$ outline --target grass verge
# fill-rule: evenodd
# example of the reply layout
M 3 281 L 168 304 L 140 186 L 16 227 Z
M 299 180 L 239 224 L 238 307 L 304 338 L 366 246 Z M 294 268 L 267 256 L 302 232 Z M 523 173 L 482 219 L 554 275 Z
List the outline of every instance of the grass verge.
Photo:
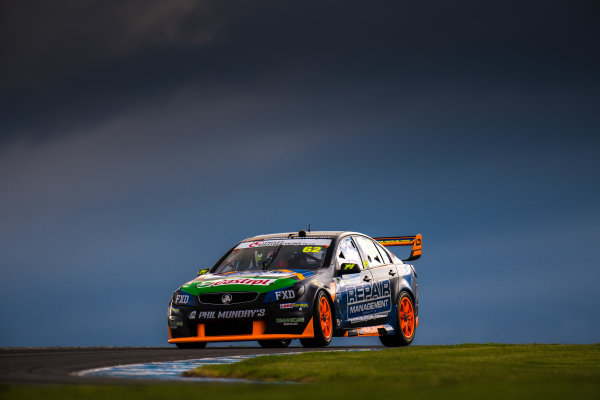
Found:
M 207 366 L 194 370 L 193 375 L 232 377 L 269 381 L 282 380 L 310 383 L 303 385 L 234 384 L 145 384 L 124 386 L 86 385 L 54 386 L 0 386 L 0 399 L 112 399 L 116 398 L 137 399 L 160 399 L 178 397 L 194 397 L 243 400 L 290 399 L 306 400 L 321 396 L 330 400 L 388 396 L 405 396 L 414 399 L 507 399 L 545 398 L 544 400 L 571 398 L 579 399 L 600 399 L 600 345 L 522 345 L 469 344 L 454 346 L 414 346 L 370 352 L 343 352 L 309 353 L 291 356 L 259 357 L 245 360 L 236 364 Z

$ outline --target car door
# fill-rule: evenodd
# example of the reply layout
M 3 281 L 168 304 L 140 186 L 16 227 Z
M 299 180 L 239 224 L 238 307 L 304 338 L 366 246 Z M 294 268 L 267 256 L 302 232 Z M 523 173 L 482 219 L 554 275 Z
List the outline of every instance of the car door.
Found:
M 397 274 L 396 267 L 392 264 L 391 259 L 387 253 L 377 248 L 377 244 L 370 238 L 363 236 L 356 236 L 355 238 L 362 256 L 367 262 L 374 281 L 371 283 L 370 294 L 366 307 L 370 310 L 371 325 L 382 324 L 387 320 L 393 307 L 393 297 L 397 284 Z
M 367 295 L 370 295 L 370 286 L 373 281 L 373 277 L 369 269 L 363 267 L 363 262 L 357 246 L 352 237 L 348 236 L 339 241 L 335 252 L 338 274 L 336 281 L 340 289 L 339 295 L 337 299 L 339 303 L 339 326 L 344 328 L 360 326 L 367 319 L 369 312 L 365 312 L 363 305 L 365 298 L 365 287 L 367 287 Z M 342 265 L 350 265 L 355 263 L 360 272 L 346 273 L 342 270 Z

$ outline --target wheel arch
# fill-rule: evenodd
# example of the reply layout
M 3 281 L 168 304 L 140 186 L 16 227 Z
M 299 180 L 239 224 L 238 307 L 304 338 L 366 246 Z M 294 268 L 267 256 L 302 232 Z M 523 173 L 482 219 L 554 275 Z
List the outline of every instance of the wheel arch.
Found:
M 413 282 L 402 278 L 399 282 L 395 302 L 396 306 L 398 302 L 402 293 L 402 292 L 406 292 L 410 295 L 415 311 L 415 316 L 417 316 L 419 307 L 418 306 L 418 299 L 413 290 L 412 285 Z
M 416 303 L 415 296 L 413 292 L 410 287 L 399 287 L 396 299 L 394 306 L 396 309 L 395 318 L 397 318 L 397 310 L 399 301 L 401 296 L 403 292 L 406 292 L 410 297 L 413 304 L 414 313 L 416 318 L 418 315 L 418 304 Z

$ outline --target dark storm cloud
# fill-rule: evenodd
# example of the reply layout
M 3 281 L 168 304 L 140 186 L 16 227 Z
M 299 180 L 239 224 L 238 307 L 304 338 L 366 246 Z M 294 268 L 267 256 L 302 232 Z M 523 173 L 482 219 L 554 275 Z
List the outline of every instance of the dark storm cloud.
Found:
M 488 86 L 525 84 L 533 89 L 544 85 L 559 86 L 574 83 L 583 86 L 570 95 L 583 96 L 586 90 L 597 89 L 598 52 L 591 51 L 598 35 L 597 6 L 592 2 L 545 2 L 502 4 L 427 2 L 404 4 L 397 2 L 321 2 L 317 3 L 182 1 L 127 1 L 108 6 L 102 1 L 64 2 L 4 2 L 2 8 L 2 113 L 4 137 L 49 137 L 94 120 L 101 121 L 126 109 L 163 99 L 182 87 L 195 84 L 207 95 L 224 87 L 254 87 L 273 81 L 291 91 L 335 87 L 340 83 L 354 82 L 359 87 L 371 84 L 409 86 L 411 96 L 426 84 L 447 85 L 467 91 Z
M 422 293 L 420 343 L 454 343 L 462 341 L 597 341 L 599 295 L 591 283 L 597 280 L 600 189 L 598 185 L 599 105 L 598 7 L 596 2 L 525 2 L 486 4 L 479 2 L 316 2 L 128 1 L 109 4 L 100 1 L 56 2 L 1 2 L 0 167 L 0 264 L 3 273 L 0 307 L 14 326 L 30 326 L 30 310 L 39 317 L 40 330 L 3 330 L 0 345 L 164 344 L 164 307 L 173 288 L 192 277 L 198 266 L 209 266 L 235 241 L 254 234 L 295 230 L 311 223 L 322 229 L 350 229 L 374 235 L 423 233 L 427 249 L 417 265 Z M 559 287 L 570 293 L 568 306 L 556 292 Z

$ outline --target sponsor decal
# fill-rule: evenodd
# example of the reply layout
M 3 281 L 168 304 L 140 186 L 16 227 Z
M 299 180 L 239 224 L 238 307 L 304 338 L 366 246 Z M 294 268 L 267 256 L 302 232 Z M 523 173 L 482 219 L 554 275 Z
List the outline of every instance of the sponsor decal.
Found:
M 288 309 L 293 308 L 293 303 L 284 303 L 280 304 L 280 309 Z
M 179 327 L 183 327 L 183 321 L 169 321 L 169 325 L 170 327 L 175 329 Z
M 196 313 L 197 313 L 195 310 L 191 312 L 190 313 L 188 316 L 189 319 L 191 320 L 196 318 Z
M 384 314 L 391 310 L 391 288 L 389 280 L 383 280 L 378 282 L 360 284 L 346 287 L 345 290 L 347 297 L 347 311 L 348 319 L 369 319 L 374 314 Z
M 293 238 L 291 239 L 263 240 L 251 242 L 244 242 L 239 244 L 235 249 L 251 248 L 286 245 L 291 246 L 312 246 L 322 247 L 327 248 L 331 243 L 331 239 L 301 238 Z M 321 250 L 315 251 L 317 252 Z
M 246 318 L 265 317 L 265 309 L 251 309 L 249 310 L 239 310 L 217 311 L 200 311 L 197 315 L 197 319 L 227 319 L 242 318 Z
M 395 246 L 408 245 L 412 243 L 412 239 L 389 239 L 385 240 L 381 239 L 383 240 L 377 240 L 378 242 L 384 246 Z
M 188 295 L 177 295 L 176 298 L 176 302 L 181 303 L 187 303 L 189 302 L 190 296 Z
M 249 310 L 227 311 L 219 311 L 216 318 L 244 318 L 265 317 L 265 309 L 252 309 L 254 310 Z
M 277 318 L 275 323 L 282 324 L 285 326 L 295 326 L 299 324 L 304 322 L 304 317 L 291 317 L 287 318 Z
M 198 276 L 206 274 L 209 270 L 210 269 L 203 269 L 198 271 Z
M 172 307 L 171 310 L 172 313 L 178 313 L 181 311 L 179 310 L 181 309 Z
M 228 279 L 223 279 L 215 281 L 200 282 L 195 286 L 198 288 L 211 287 L 227 285 L 248 285 L 252 286 L 257 285 L 264 286 L 269 285 L 275 282 L 277 280 L 274 278 L 232 278 Z
M 190 295 L 178 294 L 175 296 L 175 300 L 174 303 L 177 304 L 189 304 L 191 299 L 190 300 Z
M 302 308 L 308 308 L 308 303 L 293 303 L 293 308 L 300 308 L 298 309 L 302 310 Z
M 369 314 L 353 318 L 349 318 L 348 320 L 353 323 L 362 322 L 374 319 L 384 318 L 387 317 L 388 313 L 386 312 L 387 313 L 377 314 Z
M 216 311 L 199 311 L 197 317 L 199 319 L 215 319 L 216 317 Z
M 283 291 L 279 291 L 275 292 L 276 301 L 277 300 L 284 300 L 293 299 L 295 298 L 295 294 L 294 290 L 281 290 Z

